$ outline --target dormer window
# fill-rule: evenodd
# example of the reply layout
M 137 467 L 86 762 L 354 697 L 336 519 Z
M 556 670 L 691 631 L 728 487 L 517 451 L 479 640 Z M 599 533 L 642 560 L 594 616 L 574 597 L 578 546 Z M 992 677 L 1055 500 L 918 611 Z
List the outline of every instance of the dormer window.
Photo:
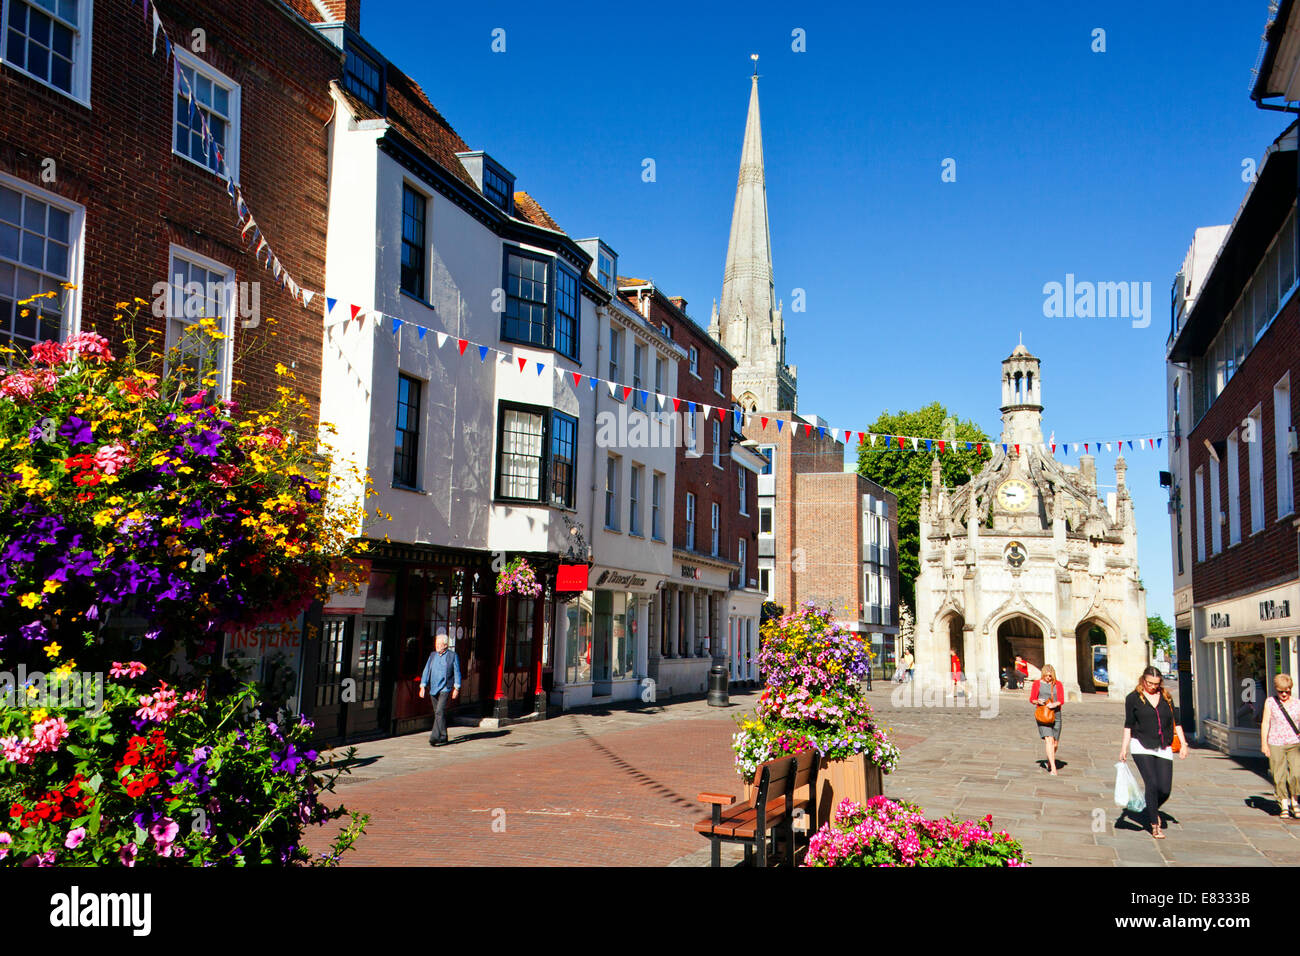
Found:
M 343 86 L 373 109 L 383 112 L 383 72 L 376 60 L 361 51 L 350 42 L 346 47 L 343 80 Z
M 601 285 L 608 290 L 613 290 L 615 278 L 614 273 L 614 259 L 603 250 L 601 250 L 598 257 L 598 280 Z
M 483 173 L 482 190 L 486 198 L 509 215 L 512 210 L 512 187 L 505 177 L 498 174 L 491 166 L 484 164 Z

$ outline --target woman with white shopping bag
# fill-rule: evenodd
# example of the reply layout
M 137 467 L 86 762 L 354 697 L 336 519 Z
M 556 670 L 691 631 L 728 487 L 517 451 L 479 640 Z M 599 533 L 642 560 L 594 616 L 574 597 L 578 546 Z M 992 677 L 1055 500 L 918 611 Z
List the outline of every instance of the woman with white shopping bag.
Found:
M 1158 808 L 1169 798 L 1172 790 L 1173 762 L 1174 752 L 1184 760 L 1189 752 L 1180 722 L 1179 713 L 1163 683 L 1161 672 L 1153 666 L 1148 666 L 1143 672 L 1137 687 L 1125 700 L 1125 723 L 1120 761 L 1126 761 L 1131 750 L 1144 784 L 1146 809 L 1148 813 L 1153 839 L 1165 839 Z

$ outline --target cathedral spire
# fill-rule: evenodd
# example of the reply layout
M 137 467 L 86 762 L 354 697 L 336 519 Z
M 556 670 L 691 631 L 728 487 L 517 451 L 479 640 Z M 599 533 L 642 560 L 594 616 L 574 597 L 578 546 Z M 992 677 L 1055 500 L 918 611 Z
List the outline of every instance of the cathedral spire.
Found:
M 710 321 L 710 331 L 736 358 L 739 364 L 733 379 L 737 398 L 746 398 L 746 406 L 768 410 L 795 409 L 794 371 L 786 366 L 783 318 L 775 297 L 758 90 L 757 55 L 751 55 L 754 66 L 720 302 L 716 314 Z

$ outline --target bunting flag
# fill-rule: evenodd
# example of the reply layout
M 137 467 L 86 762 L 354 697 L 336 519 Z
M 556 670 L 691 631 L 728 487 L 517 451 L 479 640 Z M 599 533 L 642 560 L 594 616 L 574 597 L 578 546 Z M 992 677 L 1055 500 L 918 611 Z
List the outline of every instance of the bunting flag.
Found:
M 468 345 L 468 341 L 464 339 L 458 339 L 457 342 L 459 354 L 463 356 L 466 349 Z
M 427 329 L 421 326 L 422 327 L 418 327 L 418 337 L 420 341 L 423 341 L 427 332 Z
M 598 378 L 592 377 L 589 376 L 589 383 L 590 389 L 593 393 L 600 381 Z
M 1085 442 L 1083 448 L 1084 446 L 1084 453 L 1087 454 L 1088 452 L 1089 447 L 1089 443 Z
M 540 378 L 545 368 L 544 363 L 540 362 L 536 362 L 537 369 L 537 373 Z
M 932 444 L 931 439 L 925 439 L 926 449 L 927 453 L 931 452 Z
M 611 381 L 607 381 L 606 384 L 608 388 L 611 398 L 617 398 L 617 383 Z
M 897 442 L 899 449 L 904 449 L 904 436 L 897 436 Z
M 940 454 L 944 453 L 945 449 L 945 441 L 941 439 L 938 441 L 938 445 Z
M 914 451 L 918 450 L 919 443 L 919 439 L 913 436 L 911 440 L 912 442 L 912 450 Z
M 776 419 L 776 425 L 778 433 L 780 433 L 784 420 L 780 419 Z
M 1020 446 L 1017 442 L 1014 447 L 1015 447 L 1016 456 L 1019 457 L 1020 453 Z
M 641 390 L 639 394 L 642 407 L 646 406 L 648 404 L 648 400 L 649 394 L 647 390 Z
M 668 397 L 661 393 L 656 393 L 657 404 L 659 411 L 663 411 Z M 737 423 L 737 428 L 740 428 L 739 417 Z
M 1056 447 L 1057 447 L 1056 443 L 1051 443 L 1051 449 L 1053 456 L 1055 455 Z
M 326 297 L 326 316 L 333 312 L 338 300 L 335 298 Z
M 812 425 L 809 423 L 805 423 L 805 437 L 810 437 L 812 428 Z
M 734 411 L 734 427 L 736 431 L 741 431 L 743 428 L 743 414 L 741 410 L 738 409 Z M 661 400 L 661 409 L 662 407 L 662 396 L 660 396 Z
M 768 426 L 768 418 L 760 416 L 761 427 L 764 431 Z
M 1001 443 L 1001 445 L 1004 455 L 1006 455 L 1007 454 L 1008 446 L 1006 443 Z
M 485 362 L 489 349 L 487 346 L 480 345 L 479 348 L 480 358 L 480 362 L 483 363 Z
M 824 440 L 826 431 L 826 428 L 823 426 L 818 426 L 819 438 Z
M 877 436 L 873 434 L 869 435 L 870 441 L 870 446 L 873 447 L 875 446 Z
M 681 399 L 674 396 L 672 399 L 674 412 L 680 411 L 680 407 Z
M 400 329 L 402 324 L 402 320 L 398 318 L 392 318 L 392 327 L 391 331 L 393 335 L 397 335 Z

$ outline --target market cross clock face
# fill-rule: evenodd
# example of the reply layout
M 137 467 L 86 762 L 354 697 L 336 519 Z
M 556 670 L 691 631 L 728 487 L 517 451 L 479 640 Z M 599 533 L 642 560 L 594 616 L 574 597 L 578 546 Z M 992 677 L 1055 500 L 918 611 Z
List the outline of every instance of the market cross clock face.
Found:
M 1027 483 L 1018 479 L 1008 479 L 1000 484 L 997 489 L 997 500 L 1005 510 L 1012 512 L 1021 512 L 1027 509 L 1031 500 L 1031 489 Z

